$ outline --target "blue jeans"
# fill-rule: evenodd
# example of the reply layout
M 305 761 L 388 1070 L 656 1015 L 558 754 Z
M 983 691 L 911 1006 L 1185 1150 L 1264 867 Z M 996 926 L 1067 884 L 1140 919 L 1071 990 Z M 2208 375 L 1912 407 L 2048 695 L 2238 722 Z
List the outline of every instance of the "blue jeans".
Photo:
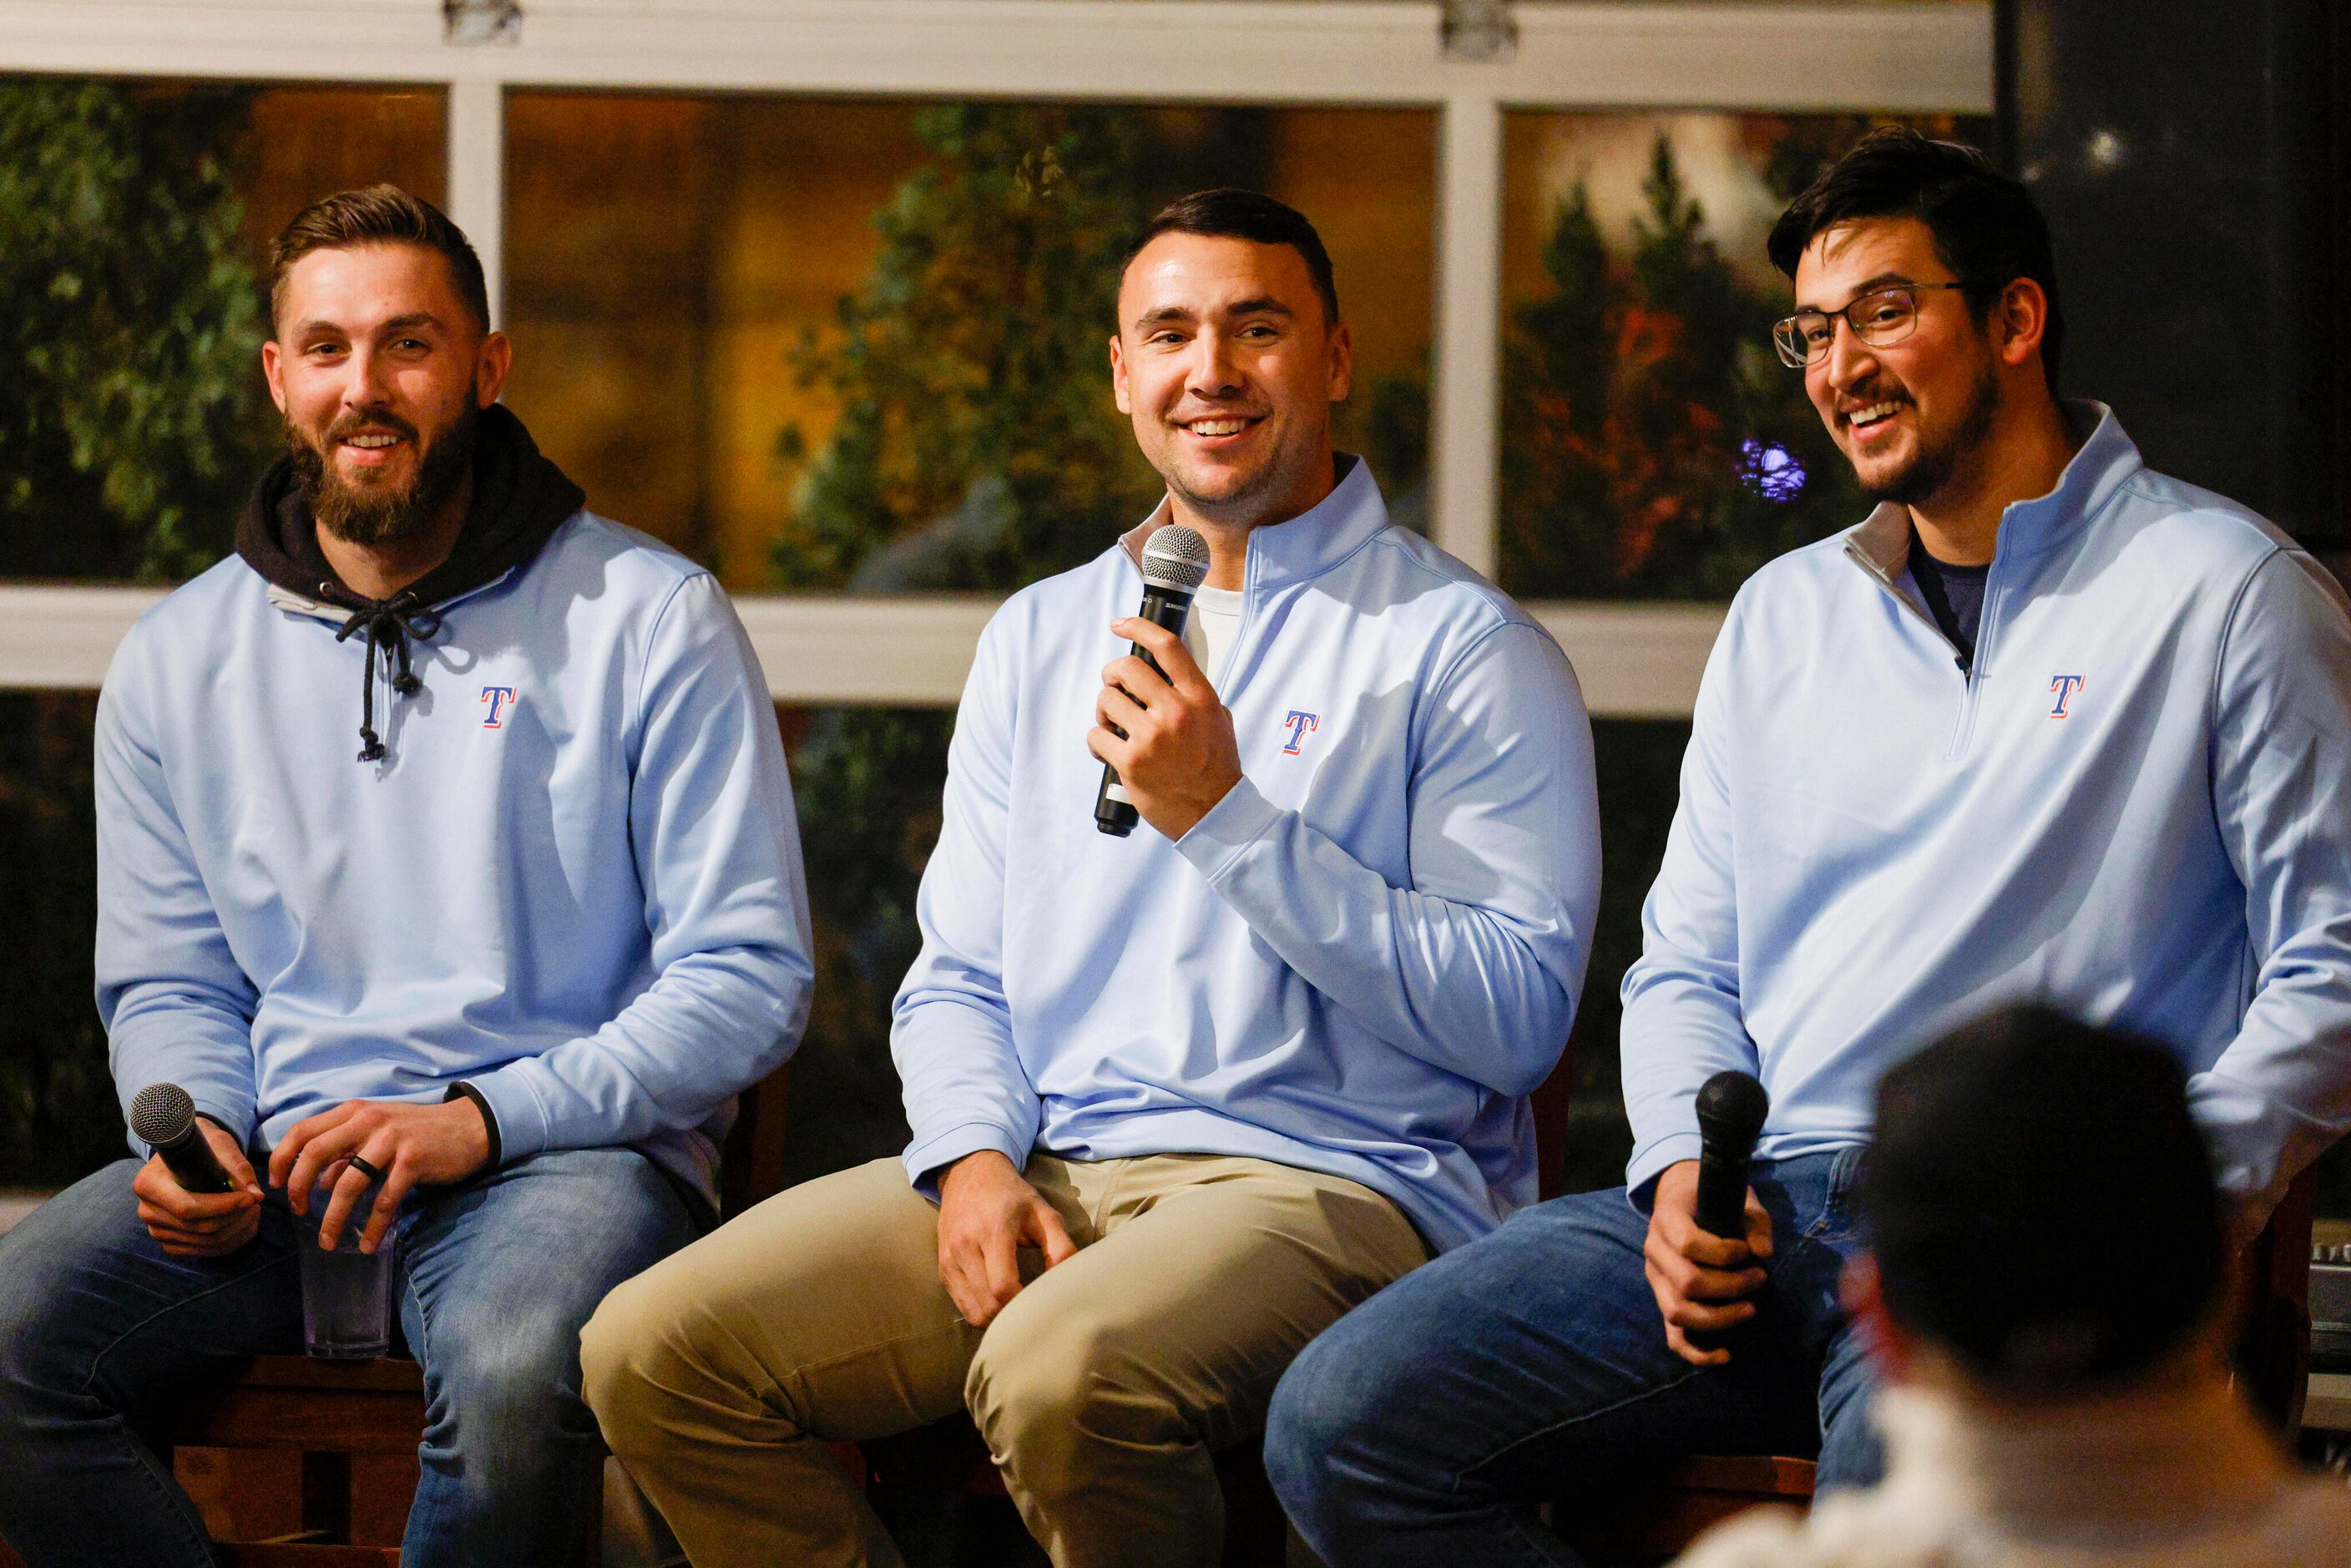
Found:
M 1620 1188 L 1564 1197 L 1521 1211 L 1491 1235 L 1454 1250 L 1392 1284 L 1327 1330 L 1295 1361 L 1278 1388 L 1270 1415 L 1265 1463 L 1294 1523 L 1331 1568 L 1416 1564 L 1494 1568 L 1556 1568 L 1583 1561 L 1537 1518 L 1537 1500 L 1557 1498 L 1557 1509 L 1693 1452 L 1820 1454 L 1822 1486 L 1869 1484 L 1883 1462 L 1867 1409 L 1871 1374 L 1838 1303 L 1843 1262 L 1856 1248 L 1852 1201 L 1859 1148 L 1756 1166 L 1751 1185 L 1771 1218 L 1775 1246 L 1757 1318 L 1734 1332 L 1729 1365 L 1701 1370 L 1670 1352 L 1642 1262 L 1646 1224 Z
M 637 1152 L 605 1148 L 539 1154 L 467 1182 L 413 1197 L 400 1214 L 400 1316 L 408 1345 L 423 1368 L 427 1409 L 420 1483 L 405 1532 L 402 1561 L 420 1568 L 563 1564 L 574 1561 L 601 1454 L 596 1424 L 579 1396 L 578 1332 L 607 1291 L 695 1237 L 695 1217 L 670 1181 Z M 214 1561 L 198 1512 L 133 1427 L 139 1416 L 193 1392 L 254 1354 L 300 1352 L 302 1329 L 294 1218 L 276 1193 L 266 1202 L 256 1239 L 225 1259 L 174 1259 L 138 1222 L 131 1184 L 139 1162 L 125 1158 L 49 1199 L 0 1240 L 0 1533 L 33 1568 L 161 1564 L 208 1568 Z

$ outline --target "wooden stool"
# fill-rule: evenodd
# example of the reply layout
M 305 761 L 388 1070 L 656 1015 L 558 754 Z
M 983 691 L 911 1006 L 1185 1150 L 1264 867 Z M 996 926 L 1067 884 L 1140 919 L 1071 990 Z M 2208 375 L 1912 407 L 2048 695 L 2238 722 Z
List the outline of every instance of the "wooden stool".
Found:
M 1614 1488 L 1602 1504 L 1580 1498 L 1573 1508 L 1553 1505 L 1552 1524 L 1589 1561 L 1613 1568 L 1645 1568 L 1670 1562 L 1710 1526 L 1757 1505 L 1774 1504 L 1801 1511 L 1809 1508 L 1814 1490 L 1815 1463 L 1794 1458 L 1702 1456 L 1678 1461 L 1646 1482 Z
M 151 1440 L 186 1484 L 195 1480 L 176 1451 L 184 1447 L 238 1451 L 296 1450 L 299 1465 L 298 1527 L 258 1540 L 217 1542 L 222 1557 L 234 1568 L 397 1568 L 401 1533 L 416 1480 L 415 1453 L 426 1419 L 421 1371 L 414 1362 L 395 1359 L 339 1364 L 290 1355 L 260 1357 L 243 1367 L 234 1380 L 172 1412 Z M 379 1460 L 360 1469 L 368 1481 L 392 1481 L 391 1498 L 354 1496 L 355 1460 Z
M 211 1503 L 214 1521 L 241 1530 L 250 1518 L 267 1519 L 266 1539 L 215 1542 L 231 1568 L 397 1568 L 400 1541 L 419 1475 L 416 1458 L 425 1416 L 421 1368 L 405 1358 L 340 1364 L 293 1354 L 256 1358 L 225 1382 L 156 1422 L 150 1439 L 167 1454 L 190 1494 Z M 728 1218 L 780 1189 L 788 1068 L 780 1068 L 739 1098 L 737 1117 L 722 1154 L 721 1217 Z M 287 1520 L 285 1501 L 259 1497 L 266 1464 L 255 1457 L 270 1453 L 298 1458 L 298 1520 Z M 601 1558 L 601 1468 L 578 1561 L 592 1568 Z
M 968 1497 L 1004 1496 L 1006 1488 L 985 1444 L 967 1415 L 957 1415 L 906 1433 L 858 1445 L 832 1444 L 833 1452 L 855 1473 L 862 1469 L 868 1492 L 878 1498 L 893 1490 L 954 1493 Z M 1225 1544 L 1220 1568 L 1285 1568 L 1290 1533 L 1287 1518 L 1263 1469 L 1261 1445 L 1253 1440 L 1225 1450 L 1215 1458 L 1226 1510 Z

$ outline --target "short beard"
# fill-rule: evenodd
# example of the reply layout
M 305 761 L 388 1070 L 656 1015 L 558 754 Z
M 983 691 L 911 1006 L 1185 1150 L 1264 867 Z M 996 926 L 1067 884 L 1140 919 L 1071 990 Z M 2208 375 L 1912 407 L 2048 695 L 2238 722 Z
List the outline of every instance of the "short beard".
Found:
M 1257 521 L 1271 503 L 1280 500 L 1293 481 L 1299 459 L 1285 446 L 1271 453 L 1259 469 L 1245 477 L 1233 490 L 1217 497 L 1207 497 L 1190 490 L 1182 481 L 1178 466 L 1172 462 L 1160 473 L 1170 492 L 1200 517 L 1225 524 L 1239 520 Z
M 1864 493 L 1872 502 L 1892 502 L 1913 507 L 1941 494 L 1963 464 L 1970 463 L 1991 436 L 1999 408 L 2000 388 L 1996 373 L 1988 366 L 1976 382 L 1967 412 L 1947 440 L 1931 447 L 1924 444 L 1908 465 L 1877 486 L 1864 486 Z
M 1265 497 L 1276 490 L 1284 472 L 1278 456 L 1257 473 L 1246 478 L 1235 490 L 1216 497 L 1205 497 L 1187 489 L 1175 472 L 1164 476 L 1170 491 L 1201 517 L 1222 520 L 1236 515 L 1246 515 L 1262 503 Z
M 329 462 L 324 447 L 289 422 L 286 429 L 287 447 L 296 478 L 318 523 L 342 541 L 362 549 L 381 549 L 409 542 L 425 533 L 468 478 L 478 443 L 482 410 L 470 397 L 456 420 L 424 447 L 415 474 L 406 485 L 394 489 L 361 490 L 347 485 Z M 369 423 L 398 424 L 379 415 Z M 420 439 L 413 430 L 402 429 L 410 439 Z

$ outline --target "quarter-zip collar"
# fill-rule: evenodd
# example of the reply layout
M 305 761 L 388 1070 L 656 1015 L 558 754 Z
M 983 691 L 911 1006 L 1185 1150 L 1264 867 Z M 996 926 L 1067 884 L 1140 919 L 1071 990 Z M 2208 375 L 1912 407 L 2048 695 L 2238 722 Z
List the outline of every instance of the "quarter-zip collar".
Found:
M 414 696 L 423 687 L 413 667 L 412 642 L 430 641 L 441 630 L 441 611 L 456 600 L 480 591 L 528 563 L 557 528 L 585 507 L 584 493 L 539 453 L 520 421 L 502 405 L 494 404 L 481 413 L 469 509 L 450 557 L 411 585 L 381 601 L 361 595 L 342 583 L 318 546 L 315 518 L 288 456 L 278 458 L 259 482 L 237 526 L 236 551 L 269 585 L 273 601 L 309 615 L 329 605 L 340 612 L 338 643 L 358 634 L 363 643 L 360 762 L 381 762 L 388 751 L 374 725 L 377 654 L 381 650 L 394 696 Z
M 1339 480 L 1331 493 L 1314 506 L 1288 522 L 1257 528 L 1249 533 L 1244 592 L 1309 580 L 1342 563 L 1388 525 L 1384 506 L 1366 464 L 1353 454 L 1334 454 Z M 1150 534 L 1167 521 L 1171 504 L 1164 499 L 1150 516 L 1121 538 L 1120 545 L 1139 572 L 1142 549 Z
M 2105 404 L 2079 399 L 2063 404 L 2075 429 L 2088 428 L 2091 433 L 2065 467 L 2054 487 L 2044 496 L 2013 503 L 2004 509 L 1997 535 L 1996 561 L 2016 560 L 2042 553 L 2067 538 L 2144 466 L 2139 452 Z M 1907 569 L 1913 522 L 1907 505 L 1885 501 L 1847 535 L 1847 551 L 1888 586 L 1897 581 Z

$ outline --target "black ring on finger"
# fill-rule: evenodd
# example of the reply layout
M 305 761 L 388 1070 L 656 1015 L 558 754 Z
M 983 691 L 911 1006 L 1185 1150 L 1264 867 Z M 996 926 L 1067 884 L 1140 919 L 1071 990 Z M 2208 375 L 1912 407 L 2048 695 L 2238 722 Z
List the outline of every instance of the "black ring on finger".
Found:
M 371 1183 L 381 1183 L 386 1175 L 382 1169 L 362 1156 L 355 1154 L 347 1157 L 349 1166 L 364 1173 Z

